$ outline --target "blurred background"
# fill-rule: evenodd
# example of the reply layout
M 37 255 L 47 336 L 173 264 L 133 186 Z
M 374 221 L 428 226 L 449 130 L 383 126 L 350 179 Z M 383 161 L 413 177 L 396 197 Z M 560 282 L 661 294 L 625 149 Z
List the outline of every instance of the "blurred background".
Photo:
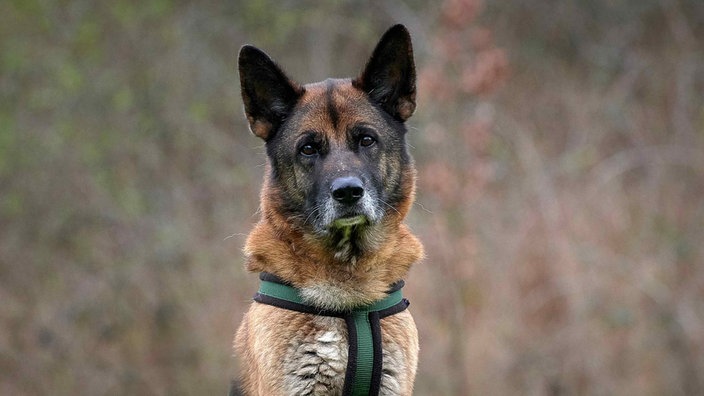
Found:
M 409 1 L 169 1 L 88 1 L 6 0 L 0 3 L 0 395 L 224 395 L 240 362 L 231 353 L 232 336 L 257 286 L 256 276 L 244 272 L 241 250 L 246 235 L 256 221 L 264 158 L 263 144 L 246 129 L 235 62 L 239 47 L 247 42 L 263 48 L 300 82 L 357 75 L 381 34 L 394 23 L 406 23 L 414 39 L 419 91 L 417 114 L 409 120 L 409 139 L 419 172 L 417 203 L 407 221 L 427 246 L 427 258 L 413 268 L 405 289 L 420 331 L 422 352 L 416 387 L 418 395 L 704 395 L 704 2 L 697 0 L 520 0 L 488 3 L 479 0 Z

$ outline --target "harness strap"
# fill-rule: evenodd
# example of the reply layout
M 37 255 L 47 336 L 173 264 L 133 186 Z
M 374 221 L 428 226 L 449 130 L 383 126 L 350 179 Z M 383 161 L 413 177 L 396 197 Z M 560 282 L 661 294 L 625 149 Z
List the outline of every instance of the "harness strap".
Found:
M 401 312 L 407 308 L 409 304 L 408 300 L 402 297 L 401 288 L 405 285 L 402 280 L 393 284 L 387 292 L 387 297 L 372 304 L 345 311 L 325 310 L 304 303 L 297 288 L 270 273 L 262 272 L 260 276 L 260 288 L 253 298 L 257 302 L 303 313 L 341 318 L 345 320 L 348 333 L 348 360 L 343 391 L 343 395 L 347 396 L 368 395 L 378 395 L 380 386 L 382 369 L 382 343 L 380 319 Z

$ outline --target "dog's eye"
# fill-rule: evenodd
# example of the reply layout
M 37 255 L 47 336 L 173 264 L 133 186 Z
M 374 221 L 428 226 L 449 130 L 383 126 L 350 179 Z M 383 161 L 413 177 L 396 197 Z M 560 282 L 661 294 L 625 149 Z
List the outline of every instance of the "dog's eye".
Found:
M 359 142 L 360 146 L 364 147 L 368 147 L 374 144 L 376 141 L 374 138 L 368 135 L 365 135 L 361 137 Z
M 310 144 L 305 144 L 307 145 L 302 146 L 299 151 L 302 155 L 307 156 L 312 156 L 318 153 L 318 150 L 314 146 Z

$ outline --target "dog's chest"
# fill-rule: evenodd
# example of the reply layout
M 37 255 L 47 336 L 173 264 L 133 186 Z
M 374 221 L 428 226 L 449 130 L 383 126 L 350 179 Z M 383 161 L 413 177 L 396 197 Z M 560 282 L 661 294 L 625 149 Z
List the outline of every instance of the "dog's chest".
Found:
M 314 317 L 310 327 L 301 330 L 289 343 L 284 360 L 285 382 L 290 394 L 310 395 L 327 394 L 336 390 L 342 391 L 348 359 L 347 333 L 344 321 L 337 318 L 327 317 Z
M 349 350 L 347 327 L 343 319 L 331 317 L 313 317 L 311 325 L 299 332 L 290 340 L 283 361 L 286 393 L 300 395 L 341 395 L 343 390 L 348 361 Z M 398 369 L 405 366 L 404 356 L 398 345 L 388 342 L 384 342 L 382 356 L 383 366 L 380 391 L 380 395 L 396 395 L 400 394 L 403 371 Z

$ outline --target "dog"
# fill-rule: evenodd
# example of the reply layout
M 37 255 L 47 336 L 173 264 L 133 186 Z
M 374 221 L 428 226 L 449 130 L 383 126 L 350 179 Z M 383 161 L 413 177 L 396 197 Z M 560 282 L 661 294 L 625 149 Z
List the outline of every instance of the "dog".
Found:
M 393 26 L 382 36 L 359 77 L 352 79 L 332 79 L 305 85 L 296 84 L 262 51 L 247 44 L 240 49 L 238 62 L 243 103 L 250 130 L 265 142 L 267 161 L 261 195 L 261 217 L 245 242 L 246 270 L 260 273 L 261 285 L 235 336 L 235 349 L 243 367 L 238 386 L 247 395 L 346 395 L 359 394 L 412 395 L 419 351 L 417 328 L 399 289 L 410 268 L 423 257 L 423 246 L 403 222 L 414 201 L 416 170 L 407 146 L 405 122 L 416 108 L 415 68 L 410 34 L 403 25 Z

